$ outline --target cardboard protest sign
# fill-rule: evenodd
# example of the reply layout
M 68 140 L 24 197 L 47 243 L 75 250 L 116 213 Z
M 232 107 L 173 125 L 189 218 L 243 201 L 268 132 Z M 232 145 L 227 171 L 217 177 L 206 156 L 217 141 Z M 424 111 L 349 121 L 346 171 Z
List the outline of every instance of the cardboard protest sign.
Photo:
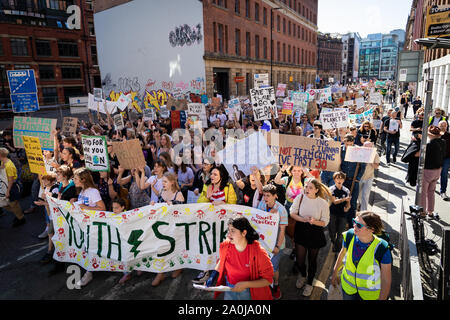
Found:
M 175 99 L 171 96 L 169 96 L 166 104 L 167 108 L 171 111 L 183 111 L 188 109 L 188 101 L 185 99 L 177 100 Z
M 339 171 L 341 162 L 340 151 L 341 143 L 331 140 L 317 139 L 291 135 L 279 134 L 270 132 L 266 134 L 266 138 L 273 154 L 278 157 L 278 162 L 280 166 L 289 165 L 301 166 L 306 168 L 323 170 L 326 171 Z
M 63 119 L 63 123 L 61 133 L 66 137 L 72 136 L 76 133 L 78 121 L 78 118 L 70 117 L 64 117 Z
M 328 112 L 323 112 L 324 110 L 323 109 L 320 115 L 320 120 L 322 124 L 324 130 L 342 128 L 346 128 L 348 125 L 348 113 L 349 115 L 348 109 L 343 109 L 345 110 L 335 110 Z
M 211 105 L 216 108 L 219 107 L 220 107 L 220 98 L 218 97 L 212 97 L 211 101 Z
M 219 260 L 219 247 L 226 237 L 229 218 L 242 216 L 248 219 L 251 225 L 260 236 L 259 241 L 263 248 L 269 252 L 273 250 L 276 244 L 279 219 L 279 213 L 265 212 L 251 207 L 236 205 L 225 205 L 215 206 L 209 203 L 200 204 L 174 205 L 168 206 L 165 202 L 138 208 L 118 214 L 110 212 L 90 211 L 80 209 L 79 204 L 47 197 L 54 227 L 56 231 L 52 239 L 55 246 L 53 257 L 57 261 L 77 264 L 89 271 L 102 271 L 129 272 L 136 270 L 151 272 L 166 272 L 185 268 L 201 270 L 213 270 Z
M 351 147 L 347 147 L 344 161 L 352 162 L 369 163 L 373 163 L 375 158 L 376 150 L 376 148 L 371 148 L 355 146 L 349 146 Z
M 282 114 L 288 115 L 292 115 L 293 111 L 293 106 L 295 105 L 291 102 L 284 102 L 283 105 L 282 110 Z
M 279 83 L 277 87 L 276 96 L 279 97 L 285 97 L 285 93 L 287 86 L 286 84 Z
M 30 170 L 31 173 L 42 175 L 46 174 L 45 164 L 43 159 L 43 155 L 41 147 L 39 138 L 37 137 L 26 136 L 22 136 L 23 144 L 25 149 Z
M 13 136 L 14 144 L 15 148 L 24 148 L 22 136 L 31 136 L 39 138 L 42 150 L 54 151 L 54 137 L 51 132 L 56 129 L 57 123 L 57 119 L 36 118 L 32 117 L 22 117 L 14 116 L 13 132 Z
M 276 105 L 276 101 L 274 89 L 272 86 L 267 88 L 251 89 L 250 91 L 255 121 L 270 120 L 272 118 L 271 109 L 274 113 L 274 117 L 278 119 L 278 113 Z
M 102 136 L 88 136 L 82 135 L 82 143 L 84 155 L 85 165 L 86 168 L 92 171 L 100 172 L 101 171 L 109 171 L 109 160 L 107 148 L 107 144 L 106 137 Z
M 113 119 L 116 130 L 121 130 L 125 127 L 124 122 L 122 114 L 116 114 L 118 115 L 114 115 Z
M 206 114 L 206 112 L 205 105 L 201 103 L 189 103 L 188 106 L 188 114 L 191 115 L 197 115 Z
M 318 111 L 318 107 L 316 102 L 314 101 L 312 101 L 307 104 L 307 112 L 308 118 L 312 119 L 313 118 L 315 119 L 319 113 Z
M 358 109 L 363 108 L 365 105 L 364 98 L 360 97 L 362 98 L 357 98 L 355 99 L 355 103 L 353 104 L 356 104 L 357 108 Z
M 234 143 L 229 143 L 228 139 L 225 148 L 216 153 L 218 158 L 218 162 L 223 164 L 229 173 L 234 182 L 249 175 L 252 167 L 263 168 L 271 164 L 277 163 L 277 157 L 272 154 L 265 138 L 261 132 L 256 132 L 243 139 L 238 140 Z
M 154 108 L 147 108 L 143 109 L 143 121 L 147 121 L 151 120 L 153 121 L 157 119 L 156 114 L 156 112 Z
M 121 167 L 128 170 L 137 168 L 145 166 L 146 162 L 144 156 L 140 143 L 139 139 L 134 139 L 132 140 L 128 140 L 120 142 L 112 142 L 113 150 L 117 157 Z

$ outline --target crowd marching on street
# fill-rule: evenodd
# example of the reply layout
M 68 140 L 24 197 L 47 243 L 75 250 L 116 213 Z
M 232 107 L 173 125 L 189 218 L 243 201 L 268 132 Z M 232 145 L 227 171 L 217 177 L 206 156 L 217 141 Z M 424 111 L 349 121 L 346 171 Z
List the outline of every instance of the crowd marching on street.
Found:
M 280 216 L 275 247 L 268 253 L 259 242 L 260 237 L 244 216 L 229 220 L 226 240 L 220 244 L 219 261 L 215 269 L 201 271 L 192 282 L 209 286 L 227 285 L 233 289 L 225 292 L 224 298 L 232 300 L 281 299 L 283 289 L 279 284 L 281 258 L 288 246 L 293 249 L 291 254 L 298 276 L 295 285 L 306 298 L 311 295 L 318 268 L 317 259 L 320 250 L 330 242 L 336 258 L 332 276 L 332 285 L 341 289 L 345 300 L 383 300 L 389 298 L 392 260 L 388 238 L 378 215 L 368 210 L 372 183 L 383 156 L 388 165 L 401 161 L 408 163 L 407 183 L 414 187 L 417 181 L 422 127 L 427 125 L 429 140 L 426 151 L 421 205 L 428 216 L 436 215 L 434 205 L 437 182 L 441 180 L 439 192 L 442 198 L 447 198 L 448 169 L 450 161 L 450 137 L 447 115 L 437 107 L 429 119 L 424 119 L 424 107 L 420 99 L 407 92 L 402 93 L 398 106 L 391 94 L 373 104 L 372 96 L 381 92 L 372 82 L 342 87 L 332 93 L 330 100 L 310 103 L 303 109 L 288 114 L 272 111 L 270 120 L 256 121 L 248 97 L 240 97 L 240 115 L 228 113 L 228 101 L 221 101 L 218 105 L 206 104 L 205 126 L 199 129 L 197 121 L 186 121 L 184 134 L 172 127 L 171 119 L 158 115 L 152 120 L 144 120 L 142 113 L 133 121 L 125 114 L 124 128 L 118 128 L 109 113 L 89 112 L 90 121 L 78 120 L 75 134 L 65 136 L 60 126 L 52 131 L 54 150 L 43 150 L 46 173 L 39 175 L 30 172 L 25 149 L 15 146 L 13 125 L 3 130 L 0 157 L 6 191 L 0 198 L 1 216 L 14 214 L 13 228 L 19 228 L 27 222 L 27 215 L 44 212 L 46 222 L 38 238 L 48 240 L 48 249 L 39 262 L 54 265 L 53 273 L 63 272 L 68 264 L 54 259 L 55 245 L 52 240 L 55 230 L 47 197 L 69 201 L 84 210 L 109 211 L 118 214 L 129 210 L 162 203 L 169 205 L 189 204 L 190 195 L 195 194 L 197 203 L 210 203 L 214 205 L 235 204 L 256 208 L 268 215 L 275 214 Z M 240 172 L 236 165 L 231 173 L 218 159 L 217 153 L 225 147 L 229 130 L 239 130 L 245 138 L 255 132 L 265 132 L 340 142 L 340 169 L 333 171 L 283 164 L 275 164 L 262 168 L 253 167 L 250 176 Z M 110 171 L 105 172 L 90 171 L 86 166 L 82 136 L 106 136 Z M 147 165 L 126 169 L 120 164 L 113 143 L 138 139 Z M 348 108 L 347 127 L 325 129 L 320 114 Z M 346 161 L 346 152 L 353 146 L 375 149 L 372 163 Z M 411 125 L 411 143 L 401 155 L 399 145 L 402 120 L 407 116 L 415 118 Z M 31 183 L 32 206 L 23 209 L 18 201 L 29 195 L 22 193 L 25 183 Z M 78 283 L 80 287 L 87 286 L 95 276 L 95 271 L 86 271 Z M 207 139 L 202 130 L 213 130 L 224 138 L 220 142 Z M 158 286 L 168 275 L 163 272 L 155 274 L 152 286 Z M 133 276 L 133 272 L 124 271 L 119 283 L 124 284 Z M 183 272 L 179 269 L 171 272 L 171 277 L 176 278 Z M 355 103 L 360 98 L 365 99 L 362 105 Z

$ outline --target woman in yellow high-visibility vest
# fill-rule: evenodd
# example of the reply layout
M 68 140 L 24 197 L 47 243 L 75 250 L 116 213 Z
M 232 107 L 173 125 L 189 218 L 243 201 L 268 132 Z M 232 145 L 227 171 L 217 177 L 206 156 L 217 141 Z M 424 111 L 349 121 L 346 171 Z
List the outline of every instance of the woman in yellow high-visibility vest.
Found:
M 344 233 L 343 245 L 334 267 L 332 278 L 332 284 L 335 288 L 341 283 L 342 291 L 344 300 L 386 300 L 389 295 L 391 283 L 391 274 L 392 258 L 388 242 L 375 235 L 382 233 L 383 229 L 381 218 L 377 215 L 371 212 L 361 212 L 353 221 L 353 228 Z M 342 266 L 342 274 L 339 278 L 338 273 Z

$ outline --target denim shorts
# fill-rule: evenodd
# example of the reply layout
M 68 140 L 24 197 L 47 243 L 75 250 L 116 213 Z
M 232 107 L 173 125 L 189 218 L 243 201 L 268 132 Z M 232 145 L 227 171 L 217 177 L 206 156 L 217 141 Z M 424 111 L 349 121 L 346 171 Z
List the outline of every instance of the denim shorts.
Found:
M 237 292 L 227 291 L 224 293 L 224 300 L 251 300 L 250 288 L 249 290 L 248 288 L 241 292 Z M 231 285 L 226 278 L 226 285 L 233 288 L 234 286 L 235 285 Z
M 274 272 L 277 272 L 279 270 L 279 266 L 282 255 L 281 250 L 280 252 L 272 257 L 271 260 L 273 266 Z

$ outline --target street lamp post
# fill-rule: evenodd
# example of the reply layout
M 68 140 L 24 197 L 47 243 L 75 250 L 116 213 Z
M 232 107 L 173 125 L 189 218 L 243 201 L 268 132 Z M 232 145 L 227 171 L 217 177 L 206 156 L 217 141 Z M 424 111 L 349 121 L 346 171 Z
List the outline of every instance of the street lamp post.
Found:
M 270 81 L 272 88 L 273 86 L 273 79 L 272 75 L 273 71 L 273 53 L 274 51 L 272 38 L 273 28 L 273 11 L 283 9 L 280 7 L 276 7 L 274 8 L 270 8 L 271 21 L 270 38 L 270 45 L 271 49 L 270 60 Z

